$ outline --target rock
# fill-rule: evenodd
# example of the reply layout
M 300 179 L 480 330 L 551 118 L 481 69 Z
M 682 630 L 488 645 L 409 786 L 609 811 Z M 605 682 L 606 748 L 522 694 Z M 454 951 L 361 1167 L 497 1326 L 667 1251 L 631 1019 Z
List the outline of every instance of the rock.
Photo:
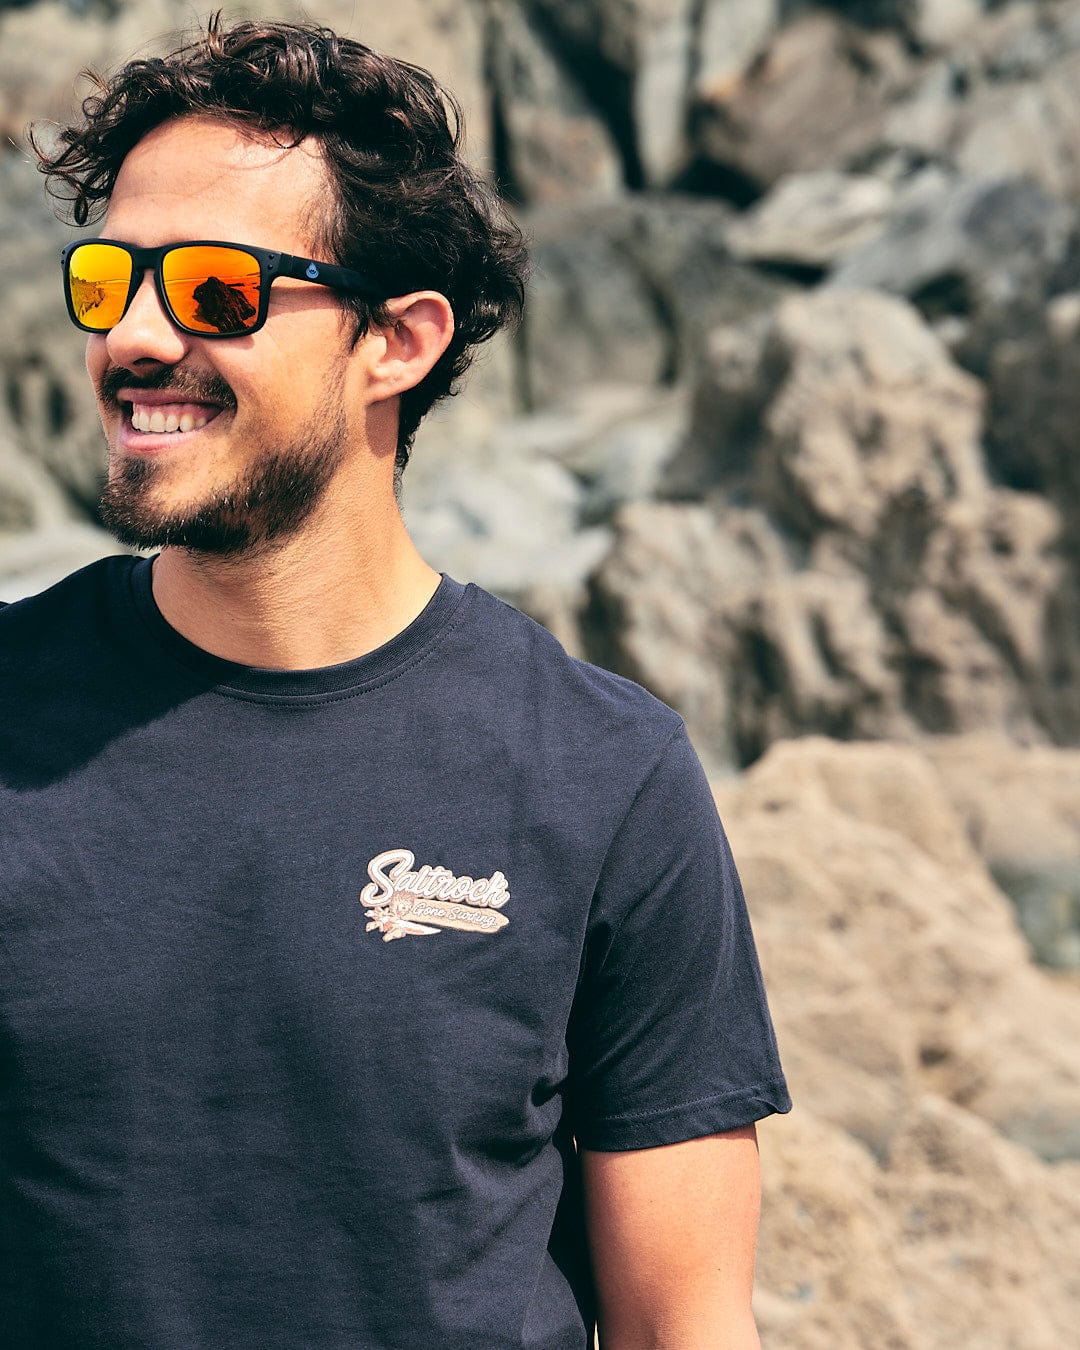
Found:
M 504 129 L 506 188 L 522 203 L 538 205 L 571 201 L 607 200 L 619 194 L 624 177 L 619 153 L 607 127 L 575 82 L 571 80 L 526 12 L 506 3 L 493 7 L 489 56 L 498 120 Z
M 0 340 L 0 374 L 6 383 L 9 414 L 19 445 L 31 459 L 43 466 L 89 515 L 96 503 L 104 476 L 106 457 L 105 443 L 84 364 L 84 341 L 62 313 L 58 315 L 54 297 L 52 303 L 23 324 L 17 346 Z M 13 304 L 18 304 L 18 286 Z
M 1080 1165 L 1043 1165 L 960 1109 L 926 1093 L 901 1119 L 893 1158 L 880 1166 L 843 1132 L 805 1111 L 759 1125 L 764 1191 L 754 1304 L 763 1345 L 811 1350 L 858 1350 L 887 1345 L 900 1350 L 947 1350 L 961 1344 L 1004 1350 L 1020 1346 L 1049 1350 L 1068 1342 L 1076 1299 L 1066 1254 L 1075 1242 L 1079 1215 L 1075 1201 Z
M 617 231 L 625 221 L 623 213 L 594 212 L 526 217 L 532 238 L 533 279 L 523 329 L 527 406 L 539 410 L 562 401 L 573 389 L 616 380 L 653 386 L 671 381 L 675 373 L 678 340 L 670 317 L 666 323 L 647 281 L 619 243 Z
M 1074 620 L 1080 599 L 1080 477 L 1075 450 L 1075 416 L 1080 406 L 1077 395 L 1080 366 L 1074 332 L 1066 320 L 1069 300 L 1040 309 L 1041 293 L 1037 290 L 1011 312 L 988 316 L 970 338 L 971 359 L 984 363 L 989 391 L 987 458 L 997 476 L 1006 483 L 1042 494 L 1060 513 L 1064 523 L 1060 540 L 1063 569 L 1046 626 L 1041 695 L 1042 717 L 1055 741 L 1075 742 L 1080 734 L 1080 633 Z M 1068 270 L 1077 268 L 1073 258 Z
M 669 386 L 696 373 L 706 335 L 716 324 L 735 322 L 764 307 L 789 288 L 785 283 L 760 275 L 732 258 L 724 242 L 731 210 L 717 203 L 639 197 L 621 204 L 569 211 L 525 213 L 523 223 L 531 236 L 534 272 L 523 337 L 527 405 L 536 411 L 564 401 L 576 389 L 611 383 Z
M 12 533 L 56 526 L 72 520 L 73 512 L 58 484 L 41 466 L 17 448 L 12 438 L 0 431 L 0 539 Z
M 919 176 L 896 200 L 895 210 L 879 235 L 849 253 L 831 274 L 830 285 L 877 288 L 906 296 L 932 317 L 944 311 L 969 316 L 987 308 L 1006 306 L 1032 291 L 1063 259 L 1073 226 L 1074 211 L 1031 182 L 1015 178 L 953 179 L 939 172 Z
M 995 83 L 980 89 L 959 113 L 953 139 L 953 152 L 958 169 L 969 176 L 1023 175 L 1033 179 L 1051 194 L 1069 198 L 1080 192 L 1080 97 L 1077 92 L 1080 75 L 1080 52 L 1071 52 L 1055 61 L 1048 69 L 1040 70 L 1036 79 L 1005 84 Z
M 43 0 L 14 9 L 0 10 L 0 131 L 18 142 L 29 119 L 65 119 L 77 107 L 73 89 L 78 73 L 85 68 L 108 70 L 132 54 L 159 54 L 178 29 L 189 29 L 194 17 L 166 0 L 138 0 L 138 4 L 80 4 Z M 392 6 L 368 6 L 359 16 L 355 6 L 342 0 L 323 0 L 314 19 L 374 47 L 431 68 L 459 98 L 467 110 L 471 155 L 480 164 L 490 157 L 490 128 L 484 83 L 480 17 L 473 6 L 457 4 L 454 0 L 400 0 Z M 258 10 L 267 19 L 295 15 L 295 7 L 278 0 L 268 0 Z
M 853 1350 L 882 1345 L 941 1350 L 960 1344 L 1000 1349 L 1067 1344 L 1075 1321 L 1078 1292 L 1069 1257 L 1080 1235 L 1080 1140 L 1075 1126 L 1080 1088 L 1080 992 L 1033 968 L 1007 901 L 992 884 L 930 760 L 913 750 L 883 745 L 841 745 L 814 738 L 775 745 L 746 775 L 720 789 L 722 811 L 746 888 L 795 1111 L 760 1125 L 764 1195 L 755 1302 L 763 1344 Z
M 14 535 L 0 536 L 0 599 L 9 603 L 37 593 L 54 584 L 70 573 L 103 557 L 125 552 L 107 533 L 90 525 L 69 521 Z
M 762 1221 L 758 1245 L 754 1306 L 763 1347 L 797 1346 L 809 1350 L 860 1350 L 867 1346 L 892 1346 L 912 1350 L 916 1345 L 914 1317 L 898 1292 L 893 1247 L 898 1223 L 877 1191 L 879 1171 L 870 1153 L 838 1128 L 827 1123 L 803 1106 L 788 1116 L 759 1124 L 763 1187 Z
M 706 4 L 702 13 L 697 48 L 694 93 L 705 96 L 736 86 L 765 47 L 780 21 L 781 0 L 726 0 L 722 3 Z
M 874 29 L 894 28 L 902 30 L 911 22 L 920 0 L 824 0 L 821 8 L 829 9 L 855 23 Z
M 1048 7 L 1019 4 L 993 6 L 989 13 L 971 13 L 981 8 L 971 0 L 938 0 L 926 7 L 914 36 L 926 48 L 940 51 L 895 105 L 886 122 L 885 142 L 920 147 L 927 155 L 974 179 L 1013 177 L 1037 182 L 1046 192 L 1067 198 L 1075 196 L 1080 162 L 1077 111 L 1077 75 L 1080 70 L 1080 25 L 1075 4 Z
M 794 1074 L 793 1097 L 862 1139 L 878 1157 L 888 1157 L 899 1116 L 897 1103 L 911 1104 L 917 1091 L 932 1090 L 981 1117 L 1005 1136 L 1048 1159 L 1080 1158 L 1080 995 L 1035 969 L 1007 898 L 990 881 L 928 760 L 897 747 L 809 740 L 777 743 L 725 798 L 725 817 L 754 914 L 767 980 L 776 1002 L 780 1042 L 793 1066 L 831 1051 L 836 1057 L 831 1079 Z M 880 1071 L 882 1077 L 874 1093 L 858 1085 Z
M 998 490 L 988 495 L 983 509 L 954 503 L 941 510 L 941 526 L 927 542 L 919 579 L 906 594 L 893 591 L 894 584 L 883 571 L 878 592 L 893 622 L 899 622 L 909 641 L 908 704 L 923 727 L 934 732 L 1000 729 L 1023 741 L 1041 740 L 1048 730 L 1046 671 L 1049 654 L 1048 625 L 1055 608 L 1062 570 L 1056 551 L 1062 523 L 1053 508 L 1037 497 Z M 898 534 L 882 532 L 883 559 L 908 533 L 902 526 Z M 1065 709 L 1055 707 L 1052 716 L 1061 717 Z
M 321 0 L 311 19 L 383 52 L 430 70 L 456 97 L 464 109 L 466 130 L 465 157 L 479 168 L 491 170 L 493 158 L 490 90 L 485 69 L 487 58 L 482 6 L 453 0 L 395 0 L 395 4 L 356 6 L 352 0 Z M 294 18 L 297 8 L 284 0 L 272 0 L 259 6 L 259 15 Z
M 563 65 L 602 116 L 621 152 L 626 184 L 632 188 L 666 182 L 685 156 L 685 115 L 700 6 L 695 0 L 598 0 L 586 6 L 571 0 L 525 0 L 525 10 L 559 56 Z
M 984 7 L 982 0 L 917 0 L 910 23 L 913 36 L 927 48 L 950 48 L 968 40 L 969 36 L 982 20 Z
M 176 21 L 166 0 L 144 0 L 136 7 L 120 7 L 111 18 L 106 7 L 78 11 L 57 0 L 0 10 L 0 143 L 22 142 L 27 122 L 33 119 L 67 119 L 77 110 L 76 78 L 82 69 L 109 67 L 121 53 L 132 51 L 145 42 L 147 32 L 168 32 Z
M 864 580 L 852 573 L 827 576 L 792 572 L 785 541 L 760 510 L 638 503 L 616 514 L 616 544 L 593 579 L 589 635 L 593 656 L 639 680 L 682 713 L 708 766 L 718 772 L 751 761 L 774 739 L 798 729 L 823 728 L 836 735 L 913 735 L 915 726 L 904 710 L 901 678 L 888 658 L 888 637 L 872 605 Z
M 907 160 L 907 170 L 925 168 L 928 163 L 945 170 L 948 160 L 942 149 L 950 143 L 963 91 L 974 76 L 969 70 L 974 59 L 962 52 L 953 52 L 928 62 L 913 79 L 906 91 L 893 102 L 885 117 L 882 138 L 884 147 Z
M 655 494 L 665 466 L 682 439 L 688 415 L 687 392 L 683 388 L 659 389 L 645 385 L 619 383 L 575 390 L 557 406 L 512 421 L 502 429 L 520 459 L 554 458 L 585 488 L 581 517 L 588 522 L 608 521 L 615 508 L 626 502 L 647 499 Z
M 1019 323 L 1017 315 L 1004 314 L 986 324 L 977 341 L 984 354 L 989 395 L 988 453 L 990 462 L 1006 483 L 1039 491 L 1054 501 L 1073 527 L 1080 518 L 1080 474 L 1074 448 L 1075 425 L 1073 417 L 1078 408 L 1077 381 L 1080 369 L 1075 330 L 1065 322 L 1060 301 L 1057 307 L 1048 307 L 1027 324 Z M 1076 540 L 1075 529 L 1070 529 L 1070 540 Z
M 572 651 L 581 651 L 580 625 L 587 598 L 585 581 L 611 546 L 610 518 L 618 503 L 646 498 L 654 491 L 665 461 L 678 445 L 687 414 L 685 391 L 613 384 L 580 391 L 544 412 L 493 421 L 470 411 L 466 399 L 455 400 L 424 427 L 403 482 L 405 515 L 413 538 L 429 560 L 463 580 L 476 580 L 547 624 Z
M 24 454 L 46 468 L 72 498 L 90 512 L 98 497 L 105 464 L 104 440 L 84 365 L 85 337 L 68 320 L 60 283 L 59 250 L 72 234 L 53 217 L 43 202 L 43 181 L 24 154 L 0 153 L 0 269 L 6 280 L 6 322 L 0 329 L 0 392 L 10 436 Z
M 1063 573 L 1057 550 L 1061 516 L 1041 498 L 990 486 L 981 457 L 982 392 L 976 381 L 957 368 L 911 307 L 883 295 L 823 290 L 782 300 L 773 315 L 715 335 L 712 371 L 698 389 L 690 429 L 664 476 L 672 493 L 705 495 L 706 506 L 638 504 L 616 515 L 616 544 L 593 580 L 588 632 L 596 655 L 649 686 L 684 714 L 711 765 L 750 763 L 776 738 L 815 730 L 839 737 L 907 737 L 993 728 L 1029 742 L 1047 737 L 1047 627 Z
M 1016 746 L 1000 737 L 982 736 L 935 739 L 925 747 L 967 832 L 996 881 L 1016 906 L 1020 925 L 1038 960 L 1047 965 L 1069 968 L 1080 967 L 1080 751 Z
M 661 7 L 639 34 L 637 68 L 633 89 L 633 112 L 637 149 L 645 183 L 650 186 L 662 186 L 673 180 L 684 166 L 688 150 L 686 134 L 688 95 L 695 59 L 695 22 L 701 7 L 693 0 L 675 0 L 671 5 Z
M 720 203 L 675 197 L 652 197 L 641 200 L 612 231 L 612 236 L 642 278 L 654 300 L 660 322 L 670 327 L 674 337 L 674 376 L 697 376 L 709 334 L 718 326 L 742 321 L 766 308 L 793 288 L 786 281 L 766 276 L 732 258 L 725 240 L 732 212 Z
M 568 617 L 584 604 L 584 580 L 610 546 L 610 532 L 602 527 L 580 528 L 585 493 L 581 484 L 552 457 L 530 456 L 522 451 L 528 444 L 529 418 L 523 424 L 505 423 L 490 440 L 464 444 L 453 438 L 440 444 L 432 433 L 410 463 L 403 482 L 404 514 L 412 537 L 430 563 L 464 581 L 474 581 L 527 609 L 527 596 L 539 577 L 547 587 L 546 609 L 553 613 L 557 607 Z
M 780 303 L 769 322 L 747 325 L 740 334 L 719 333 L 714 339 L 710 372 L 703 381 L 684 455 L 672 465 L 672 482 L 682 491 L 692 481 L 704 487 L 738 480 L 793 533 L 806 539 L 827 528 L 869 540 L 904 495 L 914 490 L 936 505 L 952 497 L 975 498 L 985 494 L 986 483 L 979 447 L 983 393 L 975 380 L 957 368 L 912 308 L 883 295 L 836 289 L 788 297 Z M 729 434 L 733 424 L 746 432 L 736 449 Z
M 885 227 L 896 190 L 886 181 L 874 176 L 842 174 L 828 169 L 812 173 L 787 175 L 762 199 L 729 226 L 726 239 L 734 257 L 811 271 L 826 270 L 855 249 L 875 238 Z
M 759 498 L 800 536 L 834 529 L 851 541 L 852 555 L 864 561 L 868 545 L 909 494 L 935 506 L 955 498 L 980 498 L 986 491 L 978 444 L 981 392 L 975 382 L 948 362 L 945 351 L 909 311 L 890 310 L 880 297 L 837 294 L 835 304 L 782 305 L 773 341 L 792 358 L 787 379 L 766 413 L 768 444 L 760 447 L 754 472 Z
M 880 138 L 889 105 L 914 77 L 900 41 L 890 32 L 871 33 L 853 27 L 823 12 L 801 13 L 779 31 L 753 66 L 739 80 L 723 79 L 712 85 L 698 84 L 693 139 L 698 158 L 697 179 L 704 184 L 728 185 L 729 194 L 752 198 L 789 172 L 847 167 L 871 149 Z

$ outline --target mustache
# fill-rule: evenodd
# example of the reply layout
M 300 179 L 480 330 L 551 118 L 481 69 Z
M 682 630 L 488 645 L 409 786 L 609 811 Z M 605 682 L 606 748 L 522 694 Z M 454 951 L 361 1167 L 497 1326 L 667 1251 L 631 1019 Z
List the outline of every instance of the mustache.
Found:
M 139 376 L 126 368 L 109 365 L 100 381 L 99 392 L 102 401 L 118 409 L 120 390 L 168 391 L 177 395 L 177 401 L 213 404 L 223 408 L 234 408 L 236 403 L 235 395 L 222 377 L 213 373 L 201 373 L 180 367 L 164 368 Z

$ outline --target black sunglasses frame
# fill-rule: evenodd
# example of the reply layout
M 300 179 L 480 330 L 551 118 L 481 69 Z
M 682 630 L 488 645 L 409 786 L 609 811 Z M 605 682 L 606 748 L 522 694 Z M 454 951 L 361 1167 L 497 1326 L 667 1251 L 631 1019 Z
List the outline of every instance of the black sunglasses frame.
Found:
M 211 240 L 183 240 L 155 248 L 143 248 L 115 239 L 91 238 L 72 241 L 61 250 L 60 260 L 64 276 L 64 293 L 70 319 L 76 327 L 87 333 L 103 335 L 112 329 L 88 326 L 77 318 L 71 294 L 70 275 L 71 258 L 81 246 L 93 244 L 111 245 L 126 252 L 132 259 L 131 280 L 120 318 L 126 314 L 147 270 L 152 271 L 158 298 L 171 323 L 184 334 L 214 340 L 248 336 L 263 326 L 267 317 L 271 284 L 277 277 L 289 277 L 325 286 L 349 294 L 359 295 L 376 304 L 390 297 L 370 279 L 356 271 L 316 260 L 227 241 Z M 206 246 L 233 249 L 251 256 L 259 265 L 259 296 L 258 311 L 253 323 L 235 332 L 221 333 L 191 328 L 180 321 L 170 304 L 162 276 L 161 264 L 168 253 L 179 248 Z

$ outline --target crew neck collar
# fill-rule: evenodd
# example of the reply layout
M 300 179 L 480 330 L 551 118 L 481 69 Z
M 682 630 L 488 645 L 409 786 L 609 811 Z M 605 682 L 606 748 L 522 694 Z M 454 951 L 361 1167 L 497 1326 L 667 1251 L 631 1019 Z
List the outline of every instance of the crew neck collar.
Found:
M 265 700 L 309 700 L 337 696 L 375 686 L 400 673 L 404 668 L 423 658 L 456 620 L 471 589 L 444 574 L 434 594 L 422 612 L 408 626 L 382 646 L 353 660 L 326 667 L 298 670 L 282 670 L 251 667 L 213 655 L 188 640 L 169 624 L 157 606 L 152 589 L 152 558 L 131 559 L 127 595 L 152 640 L 177 664 L 222 694 Z

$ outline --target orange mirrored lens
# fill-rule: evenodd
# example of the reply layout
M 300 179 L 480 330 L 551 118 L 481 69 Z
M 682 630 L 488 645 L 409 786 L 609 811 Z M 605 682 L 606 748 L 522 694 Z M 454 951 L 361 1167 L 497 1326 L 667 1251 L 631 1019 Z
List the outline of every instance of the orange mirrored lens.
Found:
M 162 282 L 175 317 L 185 327 L 202 332 L 222 334 L 239 334 L 252 327 L 258 316 L 260 271 L 257 259 L 240 249 L 215 246 L 196 245 L 179 247 L 168 251 L 162 263 Z
M 68 283 L 72 306 L 78 322 L 91 329 L 105 331 L 116 325 L 121 320 L 130 285 L 132 265 L 130 255 L 123 249 L 110 244 L 90 243 L 75 248 L 69 259 Z

